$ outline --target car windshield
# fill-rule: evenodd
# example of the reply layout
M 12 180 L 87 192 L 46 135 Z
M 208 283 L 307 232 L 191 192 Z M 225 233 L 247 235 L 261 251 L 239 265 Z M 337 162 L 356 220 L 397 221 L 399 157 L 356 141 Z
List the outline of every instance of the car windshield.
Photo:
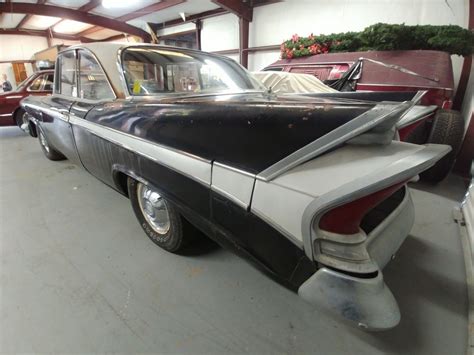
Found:
M 197 52 L 182 52 L 172 49 L 138 47 L 140 48 L 129 48 L 124 51 L 122 57 L 122 64 L 126 82 L 130 94 L 134 96 L 171 94 L 180 95 L 187 95 L 225 93 L 239 93 L 252 91 L 265 91 L 265 89 L 252 75 L 231 59 L 226 59 Z

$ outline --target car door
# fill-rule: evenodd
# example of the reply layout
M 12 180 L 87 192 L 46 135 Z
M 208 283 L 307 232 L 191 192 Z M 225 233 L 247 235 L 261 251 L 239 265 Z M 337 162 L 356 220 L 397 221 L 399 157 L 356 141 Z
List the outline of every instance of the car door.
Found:
M 106 154 L 107 150 L 104 146 L 104 142 L 90 132 L 89 125 L 100 125 L 97 123 L 87 121 L 87 113 L 96 106 L 102 107 L 104 103 L 112 101 L 116 99 L 115 94 L 101 65 L 92 53 L 84 49 L 79 49 L 77 53 L 78 57 L 78 96 L 70 110 L 70 122 L 72 125 L 77 150 L 83 165 L 90 173 L 106 183 L 111 183 L 110 178 L 111 174 L 108 168 L 111 158 Z
M 69 159 L 76 164 L 80 163 L 75 146 L 71 126 L 69 122 L 69 114 L 71 106 L 77 99 L 77 55 L 76 50 L 68 50 L 59 54 L 56 63 L 56 69 L 54 90 L 54 94 L 43 99 L 43 103 L 46 109 L 42 111 L 42 115 L 40 119 L 40 127 L 50 143 L 54 147 Z

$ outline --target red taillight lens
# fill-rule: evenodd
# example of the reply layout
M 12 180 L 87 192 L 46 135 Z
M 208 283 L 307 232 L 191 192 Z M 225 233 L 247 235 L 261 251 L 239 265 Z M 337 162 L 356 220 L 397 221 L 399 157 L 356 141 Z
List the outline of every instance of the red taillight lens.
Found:
M 349 235 L 358 233 L 360 224 L 364 216 L 374 207 L 389 197 L 407 182 L 405 181 L 386 188 L 343 205 L 337 207 L 329 211 L 323 215 L 319 222 L 319 229 L 333 233 Z

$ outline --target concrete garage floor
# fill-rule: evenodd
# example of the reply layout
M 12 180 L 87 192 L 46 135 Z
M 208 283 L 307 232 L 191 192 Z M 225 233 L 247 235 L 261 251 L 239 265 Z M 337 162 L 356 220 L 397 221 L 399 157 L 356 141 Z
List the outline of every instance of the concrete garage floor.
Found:
M 436 188 L 417 185 L 413 191 L 417 215 L 413 231 L 400 250 L 398 256 L 385 270 L 385 279 L 401 305 L 402 321 L 394 330 L 378 333 L 366 333 L 319 312 L 236 256 L 208 242 L 190 249 L 189 256 L 176 256 L 161 250 L 148 240 L 136 221 L 128 200 L 69 162 L 51 162 L 44 157 L 36 140 L 13 127 L 0 129 L 0 245 L 1 250 L 0 289 L 0 353 L 95 352 L 228 353 L 395 354 L 465 354 L 467 341 L 467 296 L 463 256 L 457 227 L 452 218 L 452 209 L 465 191 L 463 185 L 454 178 Z

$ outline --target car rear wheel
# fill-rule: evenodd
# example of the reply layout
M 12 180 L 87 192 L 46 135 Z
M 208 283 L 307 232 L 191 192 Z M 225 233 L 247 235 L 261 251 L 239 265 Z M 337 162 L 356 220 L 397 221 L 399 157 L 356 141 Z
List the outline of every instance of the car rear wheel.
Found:
M 42 130 L 40 128 L 38 131 L 38 139 L 42 150 L 45 156 L 50 160 L 57 161 L 66 159 L 64 155 L 59 152 L 52 147 L 46 138 Z
M 15 122 L 19 128 L 21 128 L 23 131 L 28 132 L 29 126 L 29 122 L 28 113 L 24 110 L 20 108 L 17 111 L 15 114 Z
M 128 177 L 128 192 L 134 212 L 142 228 L 150 239 L 156 244 L 167 251 L 175 253 L 182 249 L 187 244 L 188 238 L 184 232 L 184 227 L 187 223 L 172 204 L 167 200 L 154 188 Z
M 407 141 L 412 143 L 419 144 L 429 143 L 450 145 L 453 150 L 440 160 L 431 168 L 420 174 L 421 180 L 434 183 L 442 181 L 449 173 L 453 166 L 462 143 L 464 131 L 464 122 L 462 117 L 459 112 L 452 110 L 438 110 L 431 124 L 427 122 L 421 124 L 408 134 Z

